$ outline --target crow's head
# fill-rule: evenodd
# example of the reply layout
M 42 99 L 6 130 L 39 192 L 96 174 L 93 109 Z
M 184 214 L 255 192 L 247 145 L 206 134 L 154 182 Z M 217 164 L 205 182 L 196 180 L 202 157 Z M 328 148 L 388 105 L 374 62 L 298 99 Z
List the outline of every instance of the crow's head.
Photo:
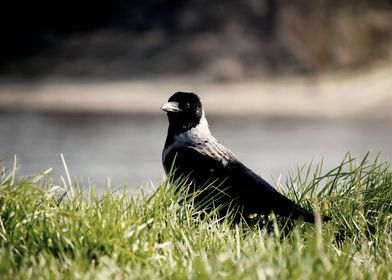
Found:
M 169 121 L 169 126 L 173 129 L 178 133 L 179 133 L 197 126 L 200 122 L 203 116 L 203 112 L 202 105 L 200 99 L 196 94 L 189 92 L 177 92 L 169 98 L 168 102 L 160 108 L 167 113 Z

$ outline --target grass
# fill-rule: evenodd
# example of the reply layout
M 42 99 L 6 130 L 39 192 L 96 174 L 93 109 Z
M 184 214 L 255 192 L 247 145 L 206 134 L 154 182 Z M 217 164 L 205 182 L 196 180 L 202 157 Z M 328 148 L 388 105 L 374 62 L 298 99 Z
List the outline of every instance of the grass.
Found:
M 273 230 L 268 230 L 263 227 L 249 227 L 244 224 L 232 225 L 228 219 L 219 222 L 213 215 L 202 220 L 201 213 L 188 205 L 176 203 L 180 197 L 166 181 L 151 194 L 147 194 L 142 191 L 134 197 L 124 191 L 107 191 L 101 196 L 95 195 L 91 187 L 85 192 L 83 187 L 69 178 L 61 180 L 61 186 L 54 183 L 57 177 L 48 172 L 18 178 L 14 168 L 2 170 L 0 180 L 0 279 L 222 279 L 392 279 L 392 172 L 389 164 L 376 158 L 371 160 L 367 154 L 362 160 L 356 160 L 347 155 L 338 167 L 326 173 L 322 172 L 322 164 L 312 165 L 298 169 L 294 174 L 289 175 L 282 189 L 288 196 L 305 206 L 321 210 L 333 218 L 330 222 L 312 224 L 297 222 L 290 234 L 282 235 L 282 220 L 272 216 L 268 220 Z

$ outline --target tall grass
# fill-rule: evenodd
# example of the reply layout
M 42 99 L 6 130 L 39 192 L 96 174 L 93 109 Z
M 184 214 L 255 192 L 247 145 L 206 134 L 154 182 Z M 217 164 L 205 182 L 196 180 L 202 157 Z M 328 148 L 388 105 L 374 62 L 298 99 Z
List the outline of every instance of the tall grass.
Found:
M 100 196 L 95 195 L 92 188 L 86 189 L 76 182 L 62 180 L 61 186 L 55 184 L 57 177 L 48 172 L 22 177 L 17 176 L 14 168 L 2 170 L 0 178 L 0 279 L 7 279 L 212 279 L 392 279 L 392 172 L 388 163 L 380 161 L 378 157 L 370 161 L 368 154 L 361 160 L 356 160 L 347 155 L 338 167 L 326 173 L 322 172 L 322 164 L 300 168 L 295 174 L 289 175 L 282 190 L 285 194 L 306 207 L 315 208 L 332 217 L 332 222 L 312 224 L 297 222 L 289 235 L 282 235 L 282 225 L 279 220 L 271 216 L 272 232 L 260 226 L 250 227 L 242 223 L 233 225 L 229 219 L 220 220 L 212 215 L 207 218 L 188 204 L 177 202 L 183 194 L 174 192 L 167 180 L 151 194 L 142 191 L 133 196 L 125 191 L 108 191 Z

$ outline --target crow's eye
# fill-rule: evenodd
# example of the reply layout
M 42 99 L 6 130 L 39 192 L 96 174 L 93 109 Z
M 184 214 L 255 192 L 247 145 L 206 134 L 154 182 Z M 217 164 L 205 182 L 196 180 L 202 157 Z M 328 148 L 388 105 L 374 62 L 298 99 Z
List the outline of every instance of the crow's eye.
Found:
M 190 103 L 186 103 L 185 106 L 186 109 L 190 108 Z

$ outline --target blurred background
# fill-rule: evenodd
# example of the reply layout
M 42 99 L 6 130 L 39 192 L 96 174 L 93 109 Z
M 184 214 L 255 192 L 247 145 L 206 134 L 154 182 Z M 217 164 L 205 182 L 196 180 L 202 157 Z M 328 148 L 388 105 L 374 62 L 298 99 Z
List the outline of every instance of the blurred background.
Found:
M 131 191 L 148 184 L 159 185 L 163 177 L 161 153 L 167 131 L 167 118 L 158 108 L 176 91 L 194 91 L 202 97 L 211 128 L 215 136 L 251 168 L 271 182 L 280 180 L 303 164 L 324 159 L 325 169 L 336 167 L 348 151 L 360 158 L 369 150 L 382 153 L 382 159 L 391 160 L 392 154 L 392 0 L 317 0 L 313 1 L 253 0 L 232 1 L 176 0 L 128 1 L 124 0 L 46 1 L 33 2 L 20 0 L 1 4 L 0 29 L 0 160 L 11 166 L 14 155 L 18 158 L 19 174 L 38 172 L 54 166 L 56 174 L 64 174 L 59 153 L 64 154 L 71 176 L 86 183 L 91 182 L 99 192 L 103 192 L 108 176 L 115 187 L 127 186 Z

